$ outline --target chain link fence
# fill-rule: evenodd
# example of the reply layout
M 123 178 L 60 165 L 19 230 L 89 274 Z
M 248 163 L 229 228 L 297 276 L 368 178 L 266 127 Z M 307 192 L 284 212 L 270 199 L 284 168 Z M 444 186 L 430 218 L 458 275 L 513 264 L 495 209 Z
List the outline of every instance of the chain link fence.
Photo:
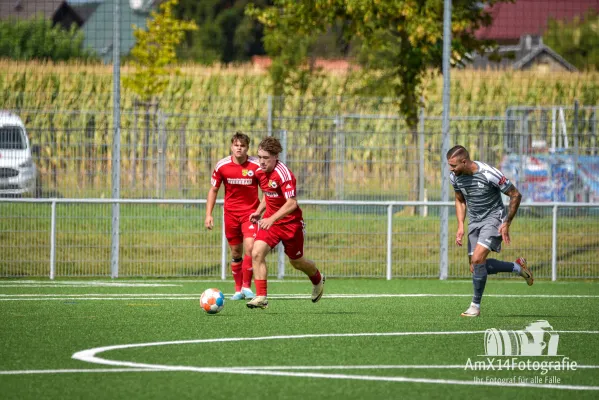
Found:
M 0 277 L 109 277 L 229 277 L 227 245 L 222 236 L 222 207 L 215 208 L 215 229 L 207 232 L 203 227 L 205 200 L 120 200 L 120 258 L 117 272 L 111 269 L 111 200 L 91 199 L 0 199 L 0 250 L 3 255 L 0 265 Z M 427 216 L 405 215 L 406 205 L 398 202 L 318 201 L 300 200 L 307 227 L 305 246 L 307 257 L 314 260 L 322 271 L 331 277 L 436 278 L 440 276 L 439 203 L 411 203 L 429 211 Z M 527 258 L 537 278 L 555 279 L 570 278 L 599 278 L 599 262 L 597 258 L 599 247 L 599 205 L 563 203 L 535 204 L 522 206 L 511 230 L 513 241 L 511 246 L 505 246 L 498 258 L 510 261 L 522 256 Z M 450 218 L 448 278 L 466 278 L 470 275 L 466 248 L 458 248 L 452 241 L 457 227 L 455 218 Z M 284 258 L 282 265 L 276 249 L 266 258 L 270 276 L 287 277 L 302 277 Z M 453 210 L 452 202 L 445 205 Z

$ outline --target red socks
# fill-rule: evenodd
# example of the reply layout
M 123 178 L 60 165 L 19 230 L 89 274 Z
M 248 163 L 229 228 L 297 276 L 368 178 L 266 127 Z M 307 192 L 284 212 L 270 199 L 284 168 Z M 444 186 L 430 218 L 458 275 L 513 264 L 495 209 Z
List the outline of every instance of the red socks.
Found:
M 242 271 L 242 265 L 241 261 L 236 263 L 231 263 L 231 267 L 232 273 L 235 283 L 235 292 L 240 292 L 242 287 L 243 274 Z
M 309 277 L 313 285 L 317 285 L 321 280 L 322 279 L 321 274 L 319 270 L 318 269 L 314 275 Z
M 256 295 L 259 296 L 267 296 L 267 280 L 263 280 L 255 279 Z
M 250 255 L 246 255 L 243 259 L 242 268 L 242 286 L 247 288 L 251 288 L 251 283 L 253 275 L 252 261 L 252 257 Z

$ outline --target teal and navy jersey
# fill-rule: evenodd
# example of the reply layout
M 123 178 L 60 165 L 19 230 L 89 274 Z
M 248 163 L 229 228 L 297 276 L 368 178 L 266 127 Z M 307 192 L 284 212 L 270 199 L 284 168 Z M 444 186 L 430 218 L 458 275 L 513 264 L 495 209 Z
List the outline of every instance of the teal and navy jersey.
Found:
M 457 176 L 452 172 L 450 175 L 450 180 L 456 192 L 461 192 L 465 197 L 469 222 L 479 222 L 489 216 L 493 215 L 502 220 L 506 217 L 506 209 L 502 201 L 501 192 L 505 193 L 511 188 L 512 184 L 501 171 L 484 163 L 478 161 L 474 161 L 479 169 L 472 175 L 464 175 Z

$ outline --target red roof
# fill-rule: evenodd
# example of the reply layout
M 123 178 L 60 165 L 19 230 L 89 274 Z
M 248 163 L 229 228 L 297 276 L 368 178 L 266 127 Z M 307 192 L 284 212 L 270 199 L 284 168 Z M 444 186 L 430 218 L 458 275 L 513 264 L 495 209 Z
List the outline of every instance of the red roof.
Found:
M 476 33 L 478 39 L 490 39 L 500 41 L 516 41 L 523 35 L 529 34 L 534 35 L 541 35 L 547 27 L 547 23 L 550 18 L 561 20 L 571 20 L 576 16 L 581 16 L 591 9 L 599 12 L 599 0 L 516 0 L 516 3 L 503 3 L 495 4 L 490 10 L 493 21 L 491 26 L 479 29 Z

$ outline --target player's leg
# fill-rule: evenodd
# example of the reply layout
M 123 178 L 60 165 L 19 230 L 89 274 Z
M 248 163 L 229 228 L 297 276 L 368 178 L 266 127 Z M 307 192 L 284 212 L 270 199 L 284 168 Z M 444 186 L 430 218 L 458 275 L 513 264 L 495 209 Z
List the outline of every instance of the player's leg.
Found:
M 312 283 L 313 287 L 311 299 L 314 303 L 320 300 L 323 294 L 324 290 L 325 276 L 321 274 L 317 267 L 316 268 L 315 262 L 302 256 L 297 259 L 290 259 L 290 263 L 294 268 L 303 272 L 307 275 Z
M 248 220 L 242 224 L 244 255 L 243 254 L 242 270 L 243 278 L 241 291 L 245 298 L 249 300 L 254 299 L 254 294 L 251 289 L 251 283 L 253 275 L 252 258 L 252 251 L 257 225 L 250 222 L 248 217 Z
M 478 242 L 471 257 L 471 263 L 473 267 L 473 283 L 474 295 L 470 306 L 464 313 L 460 314 L 465 317 L 476 317 L 480 315 L 480 305 L 486 284 L 487 279 L 486 258 L 489 253 L 489 249 L 483 246 Z
M 250 302 L 246 303 L 248 308 L 268 308 L 267 293 L 267 276 L 266 255 L 271 251 L 271 246 L 266 242 L 258 237 L 253 243 L 252 256 L 252 264 L 254 273 L 256 290 L 256 295 Z
M 524 278 L 529 286 L 532 285 L 534 281 L 533 277 L 532 272 L 528 269 L 526 261 L 523 257 L 519 257 L 516 261 L 512 262 L 508 262 L 490 258 L 487 261 L 486 265 L 488 274 L 496 274 L 500 272 L 513 273 L 518 275 Z
M 480 232 L 480 226 L 475 223 L 469 222 L 468 226 L 467 243 L 468 257 L 469 261 L 470 271 L 472 274 L 473 284 L 473 288 L 476 292 L 475 285 L 475 272 L 473 262 L 473 258 L 474 250 L 478 240 L 479 230 Z M 470 305 L 466 311 L 461 314 L 461 316 L 470 317 L 477 317 L 480 313 L 480 304 L 476 304 L 472 301 Z
M 235 293 L 231 298 L 231 300 L 242 300 L 243 296 L 241 292 L 243 276 L 242 270 L 243 252 L 243 239 L 240 221 L 235 217 L 229 214 L 225 214 L 224 218 L 225 230 L 225 235 L 230 248 L 232 261 L 231 262 L 231 269 L 235 284 Z
M 243 254 L 243 243 L 230 244 L 231 258 L 231 267 L 232 275 L 234 279 L 235 287 L 235 291 L 234 295 L 229 299 L 234 300 L 240 300 L 244 299 L 242 292 L 242 286 L 243 274 L 242 270 Z
M 315 303 L 321 299 L 324 289 L 325 277 L 320 272 L 316 266 L 315 262 L 309 259 L 304 256 L 304 244 L 305 226 L 303 221 L 299 224 L 289 224 L 285 226 L 285 232 L 282 240 L 285 248 L 285 252 L 289 258 L 291 264 L 294 268 L 303 272 L 308 276 L 312 283 L 313 287 L 311 299 Z
M 488 274 L 507 273 L 513 273 L 517 274 L 525 279 L 529 285 L 533 285 L 533 279 L 532 274 L 527 267 L 525 258 L 520 257 L 514 262 L 508 262 L 490 258 L 486 259 L 486 267 Z M 502 222 L 496 218 L 491 218 L 486 221 L 484 226 L 481 228 L 477 242 L 492 251 L 499 253 L 501 249 L 502 238 L 499 232 L 499 228 Z

